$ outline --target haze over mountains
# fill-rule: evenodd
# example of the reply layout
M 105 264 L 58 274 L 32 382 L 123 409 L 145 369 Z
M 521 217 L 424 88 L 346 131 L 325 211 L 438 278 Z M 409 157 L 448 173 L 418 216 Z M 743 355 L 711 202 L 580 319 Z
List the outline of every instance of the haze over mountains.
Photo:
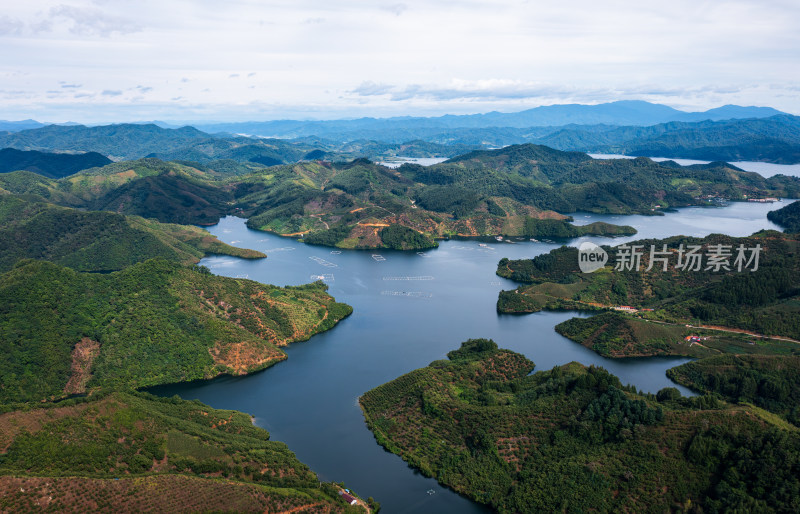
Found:
M 800 162 L 800 118 L 768 107 L 745 107 L 729 105 L 702 112 L 683 112 L 667 106 L 640 101 L 621 101 L 596 105 L 551 105 L 514 113 L 492 113 L 459 116 L 451 115 L 433 118 L 407 117 L 320 121 L 302 121 L 290 120 L 196 125 L 179 127 L 161 122 L 116 124 L 90 127 L 72 124 L 33 127 L 38 121 L 0 122 L 0 148 L 46 152 L 97 152 L 113 160 L 157 157 L 166 160 L 186 160 L 202 163 L 220 160 L 257 163 L 268 166 L 307 160 L 350 160 L 361 157 L 377 160 L 398 156 L 450 158 L 473 150 L 497 148 L 516 144 L 533 143 L 571 151 L 730 161 L 748 160 L 788 164 Z
M 745 107 L 729 105 L 702 112 L 685 112 L 663 105 L 640 101 L 618 101 L 595 105 L 567 104 L 543 106 L 515 113 L 494 112 L 470 115 L 449 115 L 427 118 L 416 117 L 364 118 L 349 120 L 317 121 L 312 122 L 287 120 L 260 122 L 209 124 L 195 124 L 202 130 L 213 132 L 226 132 L 277 137 L 298 137 L 366 130 L 412 128 L 437 128 L 441 129 L 466 128 L 507 127 L 517 128 L 559 126 L 571 124 L 586 125 L 600 124 L 645 126 L 674 121 L 687 121 L 718 120 L 738 118 L 762 118 L 784 113 L 768 107 Z

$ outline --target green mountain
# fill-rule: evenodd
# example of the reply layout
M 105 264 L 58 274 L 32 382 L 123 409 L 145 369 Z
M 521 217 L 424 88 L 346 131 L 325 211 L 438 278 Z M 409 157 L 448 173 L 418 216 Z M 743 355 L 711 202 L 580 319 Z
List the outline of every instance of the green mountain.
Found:
M 660 240 L 642 240 L 614 247 L 603 247 L 610 257 L 604 267 L 592 273 L 582 273 L 579 268 L 578 249 L 563 247 L 532 259 L 520 260 L 502 259 L 498 265 L 498 275 L 528 284 L 511 291 L 502 291 L 498 297 L 497 311 L 511 313 L 534 312 L 544 309 L 593 310 L 610 310 L 623 306 L 631 307 L 642 321 L 636 324 L 668 323 L 680 328 L 668 334 L 660 326 L 649 329 L 619 323 L 613 319 L 576 320 L 562 327 L 564 333 L 580 342 L 592 341 L 591 348 L 610 356 L 669 354 L 691 354 L 682 340 L 684 329 L 727 328 L 730 333 L 717 334 L 726 337 L 711 343 L 701 342 L 702 346 L 715 347 L 717 352 L 744 353 L 742 341 L 727 348 L 726 339 L 740 331 L 751 346 L 757 345 L 747 331 L 762 335 L 800 340 L 800 238 L 773 231 L 763 231 L 741 239 L 715 233 L 702 239 L 678 236 Z M 758 345 L 764 345 L 777 353 L 797 353 L 797 343 L 784 344 L 780 341 L 759 340 Z M 700 260 L 689 262 L 688 254 L 692 247 Z M 638 271 L 635 266 L 634 247 L 641 256 Z M 678 269 L 679 257 L 688 265 L 685 269 Z M 626 269 L 613 269 L 622 263 L 626 263 Z M 651 267 L 650 248 L 655 250 Z M 681 246 L 685 252 L 679 256 Z
M 756 173 L 745 172 L 725 163 L 717 162 L 706 165 L 680 166 L 674 163 L 656 163 L 646 158 L 630 159 L 596 160 L 577 152 L 562 152 L 547 147 L 528 144 L 510 146 L 499 150 L 473 152 L 430 167 L 406 166 L 405 175 L 427 184 L 456 185 L 478 192 L 509 197 L 526 204 L 563 213 L 585 210 L 602 213 L 649 213 L 658 208 L 703 204 L 705 198 L 717 196 L 735 200 L 763 196 L 800 196 L 800 178 L 779 176 L 766 179 Z
M 65 206 L 96 210 L 107 210 L 123 214 L 137 215 L 169 223 L 210 225 L 215 223 L 229 211 L 233 198 L 218 179 L 221 174 L 208 167 L 164 162 L 157 159 L 143 159 L 118 163 L 84 171 L 57 181 L 24 172 L 17 172 L 0 175 L 0 189 L 16 194 L 32 194 L 50 202 Z
M 239 412 L 213 409 L 199 402 L 157 398 L 143 393 L 116 392 L 87 400 L 72 400 L 53 405 L 38 405 L 0 415 L 0 509 L 11 512 L 42 510 L 55 512 L 132 511 L 188 512 L 201 511 L 275 512 L 364 512 L 361 508 L 349 507 L 338 497 L 338 485 L 323 482 L 282 443 L 270 441 L 268 432 L 253 425 L 250 417 Z
M 191 265 L 210 254 L 222 254 L 245 258 L 265 258 L 262 252 L 228 246 L 202 229 L 192 226 L 159 223 L 153 220 L 107 212 L 88 211 L 59 207 L 47 203 L 25 200 L 22 196 L 0 195 L 0 256 L 0 272 L 8 271 L 19 259 L 34 259 L 47 260 L 80 271 L 103 272 L 119 270 L 139 262 L 158 257 Z
M 796 428 L 754 406 L 728 404 L 711 397 L 682 398 L 675 388 L 664 389 L 657 395 L 641 395 L 601 368 L 570 364 L 531 374 L 534 364 L 523 356 L 500 348 L 491 340 L 470 340 L 448 355 L 448 360 L 439 360 L 365 393 L 359 400 L 368 424 L 379 444 L 452 489 L 501 512 L 537 512 L 792 511 L 800 495 L 800 434 Z
M 283 288 L 211 275 L 205 268 L 189 268 L 161 259 L 153 259 L 110 274 L 80 273 L 45 261 L 22 261 L 0 277 L 0 374 L 0 403 L 46 400 L 86 391 L 123 390 L 208 378 L 223 374 L 242 374 L 261 369 L 287 358 L 279 347 L 329 329 L 353 310 L 349 306 L 335 302 L 322 283 Z
M 0 149 L 0 174 L 18 170 L 25 170 L 34 172 L 50 178 L 59 178 L 70 175 L 85 169 L 102 166 L 112 163 L 109 159 L 98 153 L 94 152 L 79 154 L 48 153 L 33 151 L 22 151 L 9 148 Z
M 584 154 L 531 145 L 516 145 L 498 150 L 472 152 L 429 167 L 407 164 L 395 170 L 359 158 L 350 162 L 311 161 L 271 167 L 222 161 L 199 164 L 148 159 L 122 162 L 87 170 L 57 181 L 21 172 L 0 175 L 0 190 L 18 194 L 33 194 L 60 205 L 152 217 L 168 223 L 213 224 L 227 214 L 245 215 L 251 228 L 304 238 L 305 242 L 348 248 L 380 248 L 419 249 L 433 247 L 437 238 L 495 236 L 572 238 L 583 235 L 619 235 L 636 233 L 631 227 L 617 227 L 603 223 L 575 227 L 565 214 L 579 210 L 607 213 L 636 213 L 659 214 L 662 208 L 712 203 L 715 197 L 738 199 L 769 196 L 800 197 L 800 178 L 779 176 L 767 179 L 722 163 L 686 167 L 644 159 L 597 161 Z
M 767 218 L 774 223 L 782 226 L 785 228 L 785 232 L 796 233 L 800 232 L 800 202 L 794 202 L 774 211 L 767 212 Z
M 428 168 L 405 165 L 396 170 L 377 165 L 364 158 L 347 163 L 312 162 L 266 169 L 248 176 L 241 176 L 229 182 L 237 199 L 236 207 L 248 218 L 248 227 L 285 235 L 302 236 L 305 242 L 348 248 L 381 248 L 418 249 L 435 246 L 435 238 L 490 236 L 499 235 L 538 237 L 567 237 L 587 233 L 636 233 L 632 228 L 599 224 L 588 227 L 575 227 L 567 222 L 567 217 L 511 198 L 452 184 L 446 186 L 425 183 L 418 173 L 424 173 Z

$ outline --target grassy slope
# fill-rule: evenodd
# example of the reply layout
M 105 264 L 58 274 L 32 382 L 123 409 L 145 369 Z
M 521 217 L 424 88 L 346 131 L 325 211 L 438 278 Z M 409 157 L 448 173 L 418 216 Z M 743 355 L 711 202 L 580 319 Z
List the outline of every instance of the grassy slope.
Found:
M 119 388 L 126 389 L 212 377 L 222 373 L 240 374 L 264 368 L 285 358 L 279 346 L 306 339 L 333 326 L 352 311 L 349 306 L 335 302 L 322 283 L 284 288 L 215 276 L 163 260 L 153 259 L 112 274 L 84 274 L 46 262 L 23 261 L 0 278 L 0 342 L 3 348 L 1 401 L 34 401 L 87 390 Z
M 654 243 L 659 250 L 665 243 L 668 249 L 675 250 L 682 244 L 702 245 L 704 254 L 711 244 L 742 245 L 749 249 L 761 243 L 762 249 L 758 271 L 678 271 L 673 268 L 678 258 L 674 255 L 666 273 L 658 266 L 647 272 L 648 256 L 646 250 L 640 271 L 613 271 L 617 249 L 606 248 L 610 253 L 609 263 L 603 269 L 591 274 L 579 272 L 577 249 L 565 247 L 531 260 L 510 261 L 504 258 L 498 265 L 498 275 L 531 284 L 524 285 L 513 291 L 501 291 L 498 301 L 498 310 L 502 312 L 533 312 L 543 309 L 575 309 L 596 310 L 621 305 L 654 309 L 636 314 L 647 319 L 694 325 L 718 325 L 756 332 L 762 334 L 800 339 L 800 299 L 797 292 L 800 285 L 800 242 L 796 237 L 770 231 L 764 231 L 745 238 L 712 235 L 702 239 L 687 238 L 680 236 L 662 240 L 645 240 L 630 244 L 641 244 L 648 250 Z
M 236 248 L 223 243 L 203 230 L 192 226 L 159 223 L 154 220 L 105 212 L 87 212 L 24 199 L 13 195 L 0 195 L 0 247 L 4 248 L 0 256 L 0 271 L 7 271 L 20 258 L 44 259 L 82 271 L 114 271 L 151 258 L 159 257 L 192 265 L 207 254 L 223 254 L 246 258 L 264 258 L 265 254 L 252 250 Z
M 129 511 L 140 510 L 177 511 L 282 511 L 302 507 L 311 512 L 341 512 L 348 509 L 336 494 L 336 485 L 323 483 L 282 443 L 269 441 L 269 433 L 253 425 L 249 416 L 238 412 L 213 409 L 198 402 L 156 398 L 147 394 L 117 392 L 87 401 L 71 402 L 0 414 L 0 509 L 7 511 L 41 510 L 57 512 L 84 512 L 100 510 Z
M 613 376 L 599 368 L 587 368 L 575 363 L 530 375 L 533 364 L 520 355 L 473 340 L 449 355 L 449 361 L 438 361 L 367 392 L 360 400 L 367 422 L 379 443 L 428 475 L 470 497 L 504 512 L 560 511 L 645 512 L 699 508 L 704 510 L 759 509 L 794 510 L 800 500 L 800 440 L 797 434 L 770 425 L 751 407 L 726 405 L 710 398 L 674 399 L 668 394 L 661 403 L 625 390 Z

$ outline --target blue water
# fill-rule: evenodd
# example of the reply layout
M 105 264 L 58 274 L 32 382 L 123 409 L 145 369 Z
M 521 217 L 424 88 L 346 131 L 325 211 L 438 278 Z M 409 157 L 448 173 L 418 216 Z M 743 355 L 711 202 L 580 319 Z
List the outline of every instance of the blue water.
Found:
M 365 424 L 356 399 L 366 391 L 440 358 L 468 338 L 491 337 L 501 346 L 525 354 L 542 370 L 573 361 L 599 365 L 642 390 L 652 392 L 673 384 L 665 375 L 665 370 L 689 360 L 684 358 L 607 359 L 555 333 L 553 326 L 578 314 L 545 312 L 521 316 L 499 315 L 496 311 L 497 292 L 517 285 L 494 274 L 499 258 L 529 258 L 553 249 L 559 244 L 491 242 L 486 249 L 476 241 L 442 241 L 439 248 L 425 252 L 349 251 L 334 254 L 330 248 L 311 246 L 289 239 L 247 229 L 242 219 L 229 217 L 207 230 L 226 242 L 267 252 L 268 259 L 252 261 L 223 256 L 206 258 L 201 262 L 216 274 L 282 285 L 297 285 L 324 276 L 334 297 L 353 306 L 354 314 L 329 331 L 287 348 L 289 359 L 269 369 L 250 376 L 158 388 L 155 393 L 201 400 L 214 407 L 239 410 L 255 415 L 256 423 L 270 431 L 273 439 L 283 441 L 324 480 L 343 481 L 363 497 L 374 496 L 383 506 L 383 512 L 482 512 L 486 509 L 444 488 L 408 467 L 401 459 L 378 446 Z M 662 237 L 681 234 L 702 236 L 713 232 L 746 235 L 763 228 L 777 228 L 764 217 L 775 205 L 736 203 L 724 208 L 688 208 L 662 216 L 607 216 L 576 213 L 576 224 L 600 220 L 633 225 L 641 231 L 636 237 L 590 239 L 599 244 L 615 244 L 644 237 Z M 428 280 L 393 280 L 400 277 L 424 277 Z M 583 239 L 568 241 L 575 246 Z

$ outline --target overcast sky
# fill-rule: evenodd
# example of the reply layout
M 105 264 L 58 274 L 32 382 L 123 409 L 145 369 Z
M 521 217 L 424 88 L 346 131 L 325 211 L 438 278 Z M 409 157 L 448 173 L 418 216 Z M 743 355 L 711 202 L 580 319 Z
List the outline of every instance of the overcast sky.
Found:
M 616 0 L 374 1 L 75 0 L 53 1 L 4 1 L 0 16 L 0 119 L 93 122 L 148 120 L 212 120 L 323 119 L 362 116 L 431 115 L 520 110 L 557 103 L 598 103 L 623 99 L 649 100 L 686 110 L 703 110 L 725 104 L 766 105 L 800 115 L 800 0 L 707 1 L 697 0 Z

